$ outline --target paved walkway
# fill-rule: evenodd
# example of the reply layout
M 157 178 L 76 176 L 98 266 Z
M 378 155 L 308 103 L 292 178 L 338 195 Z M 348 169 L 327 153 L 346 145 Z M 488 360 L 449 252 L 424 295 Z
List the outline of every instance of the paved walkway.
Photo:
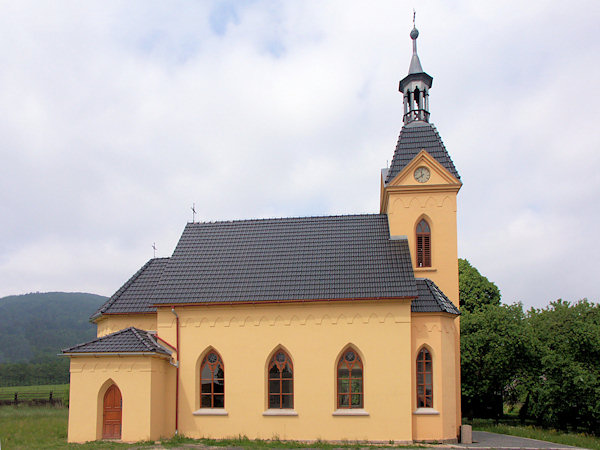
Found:
M 576 449 L 577 447 L 569 446 L 550 442 L 531 439 L 482 431 L 473 431 L 473 444 L 459 444 L 452 446 L 455 448 L 480 448 L 501 449 Z

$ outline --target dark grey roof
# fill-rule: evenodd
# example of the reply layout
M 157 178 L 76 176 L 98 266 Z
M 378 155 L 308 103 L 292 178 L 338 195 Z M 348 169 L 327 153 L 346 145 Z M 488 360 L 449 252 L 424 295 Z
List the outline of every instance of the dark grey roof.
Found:
M 418 292 L 418 298 L 412 301 L 411 310 L 413 312 L 445 312 L 458 315 L 461 313 L 456 306 L 443 293 L 434 282 L 428 279 L 421 279 L 417 278 L 416 280 Z
M 219 302 L 245 302 L 334 299 L 366 299 L 412 297 L 417 295 L 407 240 L 390 240 L 387 215 L 359 215 L 248 220 L 207 223 L 191 223 L 187 225 L 173 254 L 164 268 L 162 276 L 153 293 L 153 303 L 160 304 Z
M 119 331 L 73 347 L 61 350 L 64 353 L 128 353 L 155 353 L 167 355 L 172 353 L 157 343 L 153 336 L 148 332 L 134 327 L 130 327 Z
M 385 183 L 391 182 L 414 158 L 421 150 L 425 150 L 456 178 L 461 179 L 434 125 L 423 121 L 416 121 L 408 124 L 403 127 L 400 133 L 390 169 L 387 172 Z
M 129 313 L 133 312 L 140 313 L 152 312 L 157 310 L 150 301 L 151 294 L 159 280 L 169 258 L 156 258 L 150 260 L 137 272 L 106 302 L 91 316 L 92 320 L 103 314 L 122 313 Z

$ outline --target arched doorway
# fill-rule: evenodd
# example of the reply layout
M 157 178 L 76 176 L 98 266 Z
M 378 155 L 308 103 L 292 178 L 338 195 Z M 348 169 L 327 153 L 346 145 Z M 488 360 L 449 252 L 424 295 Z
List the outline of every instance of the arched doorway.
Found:
M 120 391 L 117 386 L 114 384 L 109 387 L 104 396 L 103 405 L 103 418 L 102 439 L 121 439 L 122 417 L 122 399 Z

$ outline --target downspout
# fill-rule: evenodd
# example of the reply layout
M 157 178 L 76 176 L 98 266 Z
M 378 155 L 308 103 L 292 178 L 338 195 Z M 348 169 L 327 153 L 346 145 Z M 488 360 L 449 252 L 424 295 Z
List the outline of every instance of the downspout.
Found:
M 175 436 L 179 435 L 178 434 L 178 410 L 179 388 L 179 378 L 180 356 L 179 328 L 179 317 L 175 311 L 174 307 L 172 305 L 171 312 L 176 316 L 176 350 L 177 354 L 176 377 L 176 388 L 175 411 Z

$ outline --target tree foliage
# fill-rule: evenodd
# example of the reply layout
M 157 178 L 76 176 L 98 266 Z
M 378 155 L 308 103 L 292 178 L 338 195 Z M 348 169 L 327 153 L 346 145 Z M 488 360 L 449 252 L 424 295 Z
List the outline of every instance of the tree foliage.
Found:
M 573 304 L 560 300 L 553 302 L 546 308 L 529 310 L 527 319 L 535 353 L 527 380 L 527 392 L 530 397 L 526 414 L 542 425 L 563 428 L 570 426 L 576 429 L 580 428 L 600 435 L 600 305 L 591 303 L 584 299 Z
M 52 361 L 32 362 L 6 363 L 0 364 L 0 374 L 1 386 L 24 386 L 54 384 L 64 384 L 69 383 L 69 358 L 65 357 L 55 357 Z
M 524 402 L 520 416 L 547 427 L 580 429 L 600 435 L 600 305 L 584 300 L 574 303 L 557 300 L 545 308 L 523 312 L 522 304 L 500 305 L 500 293 L 496 285 L 483 276 L 465 260 L 459 260 L 461 315 L 461 366 L 463 413 L 471 417 L 500 417 L 504 403 Z
M 524 313 L 521 304 L 495 306 L 486 304 L 472 312 L 464 311 L 461 317 L 461 367 L 463 411 L 470 417 L 498 417 L 502 415 L 503 404 L 508 401 L 515 401 L 516 392 L 512 387 L 513 383 L 527 367 L 531 344 L 524 320 Z
M 471 312 L 485 305 L 500 305 L 501 294 L 497 286 L 483 275 L 465 259 L 458 259 L 459 275 L 459 294 L 461 310 Z

